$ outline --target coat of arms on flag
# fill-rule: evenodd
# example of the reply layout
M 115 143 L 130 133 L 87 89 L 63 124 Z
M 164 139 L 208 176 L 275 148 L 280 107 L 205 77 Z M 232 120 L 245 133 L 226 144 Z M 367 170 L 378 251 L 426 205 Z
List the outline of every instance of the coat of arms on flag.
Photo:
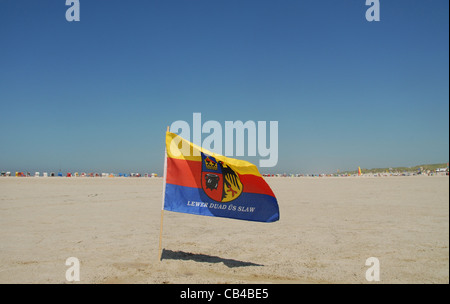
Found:
M 204 153 L 201 153 L 202 159 L 202 187 L 208 197 L 217 202 L 228 202 L 238 198 L 242 192 L 243 186 L 237 173 L 228 165 L 222 161 L 217 161 L 215 158 Z

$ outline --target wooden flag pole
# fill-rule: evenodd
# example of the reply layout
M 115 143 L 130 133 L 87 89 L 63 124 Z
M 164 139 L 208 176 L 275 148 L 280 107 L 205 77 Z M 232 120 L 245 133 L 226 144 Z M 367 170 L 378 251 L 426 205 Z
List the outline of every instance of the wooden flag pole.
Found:
M 162 202 L 161 215 L 160 226 L 159 245 L 158 256 L 158 260 L 161 261 L 162 255 L 162 236 L 163 226 L 164 206 L 166 185 L 167 167 L 167 149 L 165 148 L 164 166 L 163 179 L 163 187 Z M 167 126 L 167 132 L 169 132 L 169 126 Z M 163 144 L 166 146 L 166 143 Z
M 164 212 L 165 211 L 161 210 L 161 214 L 160 229 L 159 243 L 158 260 L 161 261 L 162 249 L 162 236 L 163 222 L 163 218 Z

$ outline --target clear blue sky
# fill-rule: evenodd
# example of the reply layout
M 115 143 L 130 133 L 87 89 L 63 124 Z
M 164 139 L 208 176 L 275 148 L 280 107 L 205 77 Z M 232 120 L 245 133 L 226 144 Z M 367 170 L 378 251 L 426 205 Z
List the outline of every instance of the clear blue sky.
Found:
M 261 171 L 317 173 L 348 169 L 414 165 L 427 163 L 448 162 L 449 151 L 449 0 L 381 1 L 381 22 L 367 22 L 365 0 L 182 0 L 147 0 L 143 1 L 107 0 L 81 0 L 81 22 L 67 22 L 65 0 L 0 0 L 0 170 L 46 171 L 153 172 L 162 173 L 165 128 L 177 119 L 192 122 L 192 112 L 201 112 L 204 120 L 279 121 L 279 159 L 277 167 Z

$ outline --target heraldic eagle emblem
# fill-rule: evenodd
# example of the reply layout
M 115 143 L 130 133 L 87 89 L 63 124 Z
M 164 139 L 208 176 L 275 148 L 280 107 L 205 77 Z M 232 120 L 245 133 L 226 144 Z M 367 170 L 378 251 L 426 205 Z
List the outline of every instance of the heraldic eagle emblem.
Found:
M 201 176 L 202 180 L 202 187 L 207 196 L 215 201 L 224 203 L 229 202 L 239 197 L 243 190 L 243 185 L 240 180 L 239 175 L 227 164 L 221 161 L 218 161 L 213 157 L 206 154 L 202 153 L 202 172 Z

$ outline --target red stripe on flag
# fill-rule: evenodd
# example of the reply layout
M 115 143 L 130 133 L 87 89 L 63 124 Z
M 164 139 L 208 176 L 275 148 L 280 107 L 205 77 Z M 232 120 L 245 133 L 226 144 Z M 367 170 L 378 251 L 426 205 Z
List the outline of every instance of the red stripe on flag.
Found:
M 202 163 L 199 161 L 194 161 L 178 159 L 167 157 L 167 176 L 166 183 L 182 186 L 197 188 L 201 188 L 201 179 Z
M 244 186 L 243 192 L 252 193 L 256 193 L 269 195 L 275 197 L 274 193 L 266 182 L 262 177 L 253 175 L 251 174 L 247 174 L 243 175 L 239 175 L 241 182 Z
M 196 188 L 202 188 L 201 179 L 202 163 L 199 161 L 195 161 L 171 158 L 167 157 L 167 176 L 166 183 L 182 186 Z M 256 193 L 269 195 L 275 197 L 274 193 L 264 179 L 260 176 L 249 174 L 238 175 L 244 187 L 243 191 L 247 193 Z

